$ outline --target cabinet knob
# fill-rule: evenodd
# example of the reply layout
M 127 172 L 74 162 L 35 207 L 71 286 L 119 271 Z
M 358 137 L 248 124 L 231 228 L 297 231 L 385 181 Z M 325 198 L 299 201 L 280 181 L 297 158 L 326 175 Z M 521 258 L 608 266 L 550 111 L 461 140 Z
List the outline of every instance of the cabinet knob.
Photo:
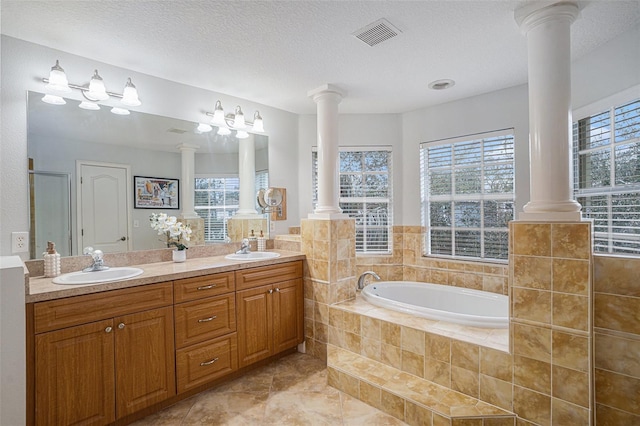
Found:
M 205 290 L 215 288 L 216 286 L 215 284 L 212 284 L 208 285 L 197 287 L 197 290 Z
M 274 293 L 273 292 L 273 289 L 269 289 L 268 292 L 270 294 Z
M 275 289 L 276 292 L 280 292 L 280 289 L 278 288 Z
M 219 358 L 217 357 L 209 361 L 203 362 L 200 363 L 200 366 L 207 366 L 212 364 L 216 362 Z
M 110 333 L 112 331 L 112 327 L 109 326 L 105 328 L 105 332 L 107 333 Z
M 123 329 L 125 328 L 125 324 L 124 323 L 120 323 L 118 326 L 119 329 Z
M 208 322 L 213 320 L 217 318 L 217 316 L 212 316 L 207 318 L 199 319 L 198 322 L 201 323 Z

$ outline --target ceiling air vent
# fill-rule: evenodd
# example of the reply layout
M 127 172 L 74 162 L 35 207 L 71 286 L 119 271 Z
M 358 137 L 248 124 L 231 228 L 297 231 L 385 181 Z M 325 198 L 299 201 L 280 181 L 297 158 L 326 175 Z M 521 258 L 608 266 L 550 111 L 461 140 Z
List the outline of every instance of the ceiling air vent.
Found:
M 372 47 L 380 43 L 390 39 L 400 34 L 402 32 L 385 19 L 382 18 L 352 33 L 355 37 Z
M 170 128 L 166 131 L 170 133 L 181 134 L 187 133 L 187 130 L 180 129 L 176 128 Z

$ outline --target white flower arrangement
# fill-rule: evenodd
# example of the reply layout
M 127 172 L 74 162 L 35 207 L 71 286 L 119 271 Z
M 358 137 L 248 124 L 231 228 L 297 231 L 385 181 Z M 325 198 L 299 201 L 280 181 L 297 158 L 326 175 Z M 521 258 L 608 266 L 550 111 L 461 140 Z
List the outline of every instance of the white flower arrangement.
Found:
M 150 224 L 151 228 L 158 231 L 158 235 L 164 235 L 166 238 L 167 247 L 175 246 L 177 250 L 184 250 L 188 248 L 182 241 L 190 241 L 190 237 L 192 233 L 190 226 L 177 221 L 176 216 L 169 216 L 165 213 L 158 214 L 154 213 L 150 217 Z

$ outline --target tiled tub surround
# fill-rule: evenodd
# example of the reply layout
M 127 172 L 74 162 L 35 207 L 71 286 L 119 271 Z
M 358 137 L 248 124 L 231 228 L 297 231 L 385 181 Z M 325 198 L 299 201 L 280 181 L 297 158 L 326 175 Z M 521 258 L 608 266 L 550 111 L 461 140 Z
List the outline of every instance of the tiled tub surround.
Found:
M 484 418 L 484 425 L 514 425 L 514 416 L 511 412 L 512 359 L 508 352 L 508 329 L 480 329 L 424 319 L 370 305 L 359 297 L 354 300 L 330 306 L 328 358 L 329 382 L 339 389 L 410 424 L 423 425 L 481 425 Z
M 613 257 L 596 255 L 594 260 L 594 328 L 595 390 L 595 409 L 596 425 L 640 425 L 640 258 Z

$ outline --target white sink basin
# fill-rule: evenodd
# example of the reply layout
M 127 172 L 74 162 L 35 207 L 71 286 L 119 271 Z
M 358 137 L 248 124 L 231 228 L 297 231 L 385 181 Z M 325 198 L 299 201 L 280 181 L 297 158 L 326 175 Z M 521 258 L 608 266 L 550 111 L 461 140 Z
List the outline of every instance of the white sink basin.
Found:
M 66 274 L 57 277 L 53 279 L 53 283 L 61 285 L 73 285 L 90 284 L 107 282 L 128 279 L 139 275 L 143 273 L 143 270 L 139 268 L 129 267 L 114 267 L 103 271 L 87 272 L 80 271 Z
M 238 254 L 238 253 L 226 255 L 224 259 L 235 260 L 242 260 L 247 261 L 256 260 L 260 260 L 276 258 L 280 256 L 280 254 L 275 252 L 252 252 L 245 254 Z

